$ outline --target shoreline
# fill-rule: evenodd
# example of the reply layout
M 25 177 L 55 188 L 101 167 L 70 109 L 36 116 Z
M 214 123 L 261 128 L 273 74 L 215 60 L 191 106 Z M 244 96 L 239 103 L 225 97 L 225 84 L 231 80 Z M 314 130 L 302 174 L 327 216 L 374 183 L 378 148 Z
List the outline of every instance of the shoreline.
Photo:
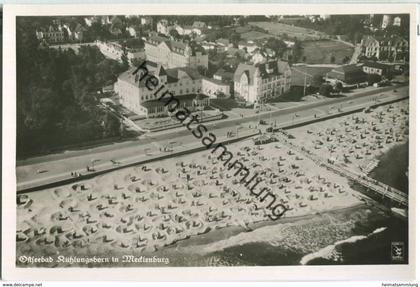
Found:
M 188 244 L 184 241 L 189 241 L 188 246 L 194 245 L 197 246 L 196 242 L 197 243 L 208 243 L 213 242 L 203 237 L 216 237 L 217 241 L 228 238 L 230 236 L 239 234 L 245 232 L 253 231 L 259 228 L 280 224 L 294 223 L 303 220 L 311 219 L 319 215 L 330 213 L 342 213 L 356 209 L 364 207 L 369 207 L 362 201 L 351 206 L 332 209 L 314 213 L 289 217 L 281 218 L 275 221 L 269 220 L 260 221 L 248 224 L 249 230 L 240 225 L 230 226 L 225 226 L 227 227 L 213 229 L 206 234 L 194 235 L 188 239 L 184 239 L 172 244 L 171 248 L 181 248 L 186 247 L 185 244 Z M 218 231 L 223 231 L 218 234 L 217 235 Z
M 256 222 L 248 224 L 251 230 L 246 229 L 240 225 L 235 225 L 218 228 L 213 229 L 203 234 L 193 235 L 188 238 L 178 240 L 163 247 L 153 252 L 131 252 L 130 255 L 137 257 L 142 256 L 147 257 L 151 257 L 155 256 L 160 258 L 172 255 L 176 255 L 180 252 L 185 256 L 205 256 L 209 253 L 202 254 L 198 249 L 202 246 L 224 240 L 230 237 L 251 231 L 254 231 L 260 228 L 271 226 L 297 223 L 301 221 L 309 221 L 319 216 L 331 214 L 338 214 L 342 215 L 354 211 L 370 207 L 362 201 L 351 206 L 333 209 L 315 213 L 297 216 L 282 218 L 275 221 L 269 220 Z M 132 267 L 151 267 L 155 266 L 164 267 L 181 267 L 185 265 L 148 264 L 142 263 L 133 264 L 120 262 L 113 264 L 94 264 L 88 267 L 105 268 L 110 266 L 117 267 L 129 266 Z M 123 256 L 127 254 L 116 249 L 116 252 L 110 254 L 109 252 L 104 254 L 100 253 L 94 255 L 98 257 Z M 87 266 L 83 263 L 73 265 L 69 265 L 65 264 L 56 264 L 55 267 L 65 268 L 69 268 Z M 89 256 L 85 254 L 66 254 L 59 251 L 59 255 L 80 257 Z M 16 265 L 21 268 L 30 268 L 36 266 L 30 266 L 17 262 Z M 42 264 L 36 267 L 50 267 Z

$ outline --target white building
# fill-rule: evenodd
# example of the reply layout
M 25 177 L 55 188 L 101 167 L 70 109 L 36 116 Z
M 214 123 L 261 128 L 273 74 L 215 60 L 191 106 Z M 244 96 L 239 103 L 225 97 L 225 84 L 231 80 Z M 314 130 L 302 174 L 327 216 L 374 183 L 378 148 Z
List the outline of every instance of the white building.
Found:
M 140 18 L 141 24 L 142 25 L 152 25 L 153 21 L 152 17 L 148 16 L 145 16 Z
M 58 26 L 50 26 L 47 28 L 36 29 L 36 36 L 38 40 L 45 40 L 50 43 L 57 43 L 65 41 L 63 28 Z
M 126 28 L 126 29 L 131 37 L 137 37 L 137 32 L 134 26 L 130 26 Z
M 269 98 L 279 96 L 290 90 L 291 78 L 291 70 L 287 62 L 279 60 L 275 61 L 271 61 L 266 63 L 253 65 L 240 63 L 234 74 L 234 89 L 235 97 L 239 97 L 251 103 L 258 103 Z
M 186 67 L 193 67 L 202 66 L 208 69 L 208 56 L 202 47 L 197 45 L 193 47 L 189 44 L 184 42 L 171 40 L 163 37 L 151 35 L 145 43 L 145 49 L 146 59 L 150 61 L 162 64 L 165 68 Z
M 119 101 L 123 106 L 139 115 L 150 117 L 161 115 L 167 115 L 167 110 L 165 105 L 165 101 L 159 99 L 165 91 L 169 91 L 180 101 L 181 105 L 187 107 L 193 112 L 198 101 L 198 106 L 207 106 L 210 102 L 210 96 L 214 97 L 219 91 L 226 92 L 226 84 L 222 83 L 215 83 L 199 74 L 196 69 L 190 68 L 182 68 L 166 69 L 160 64 L 147 61 L 145 65 L 148 76 L 152 75 L 159 79 L 159 83 L 156 87 L 163 86 L 162 93 L 154 93 L 157 91 L 148 89 L 145 84 L 145 79 L 141 80 L 143 69 L 140 69 L 138 73 L 133 75 L 134 68 L 127 71 L 121 74 L 114 86 L 115 91 L 118 95 Z
M 161 19 L 157 24 L 157 32 L 164 35 L 169 36 L 170 31 L 173 29 L 175 29 L 175 26 L 169 24 L 168 20 L 164 19 Z
M 122 60 L 121 58 L 124 53 L 124 49 L 123 48 L 119 43 L 115 42 L 108 42 L 96 41 L 96 44 L 99 49 L 104 56 L 110 59 L 112 59 L 121 62 Z M 126 50 L 129 63 L 134 59 L 143 58 L 144 60 L 145 56 L 144 50 L 140 49 L 133 49 L 127 48 Z

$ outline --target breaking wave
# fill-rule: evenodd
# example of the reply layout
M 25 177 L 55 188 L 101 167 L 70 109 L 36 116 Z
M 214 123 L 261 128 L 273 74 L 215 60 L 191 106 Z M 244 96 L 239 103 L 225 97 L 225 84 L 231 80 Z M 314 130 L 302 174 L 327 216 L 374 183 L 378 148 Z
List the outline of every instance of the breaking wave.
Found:
M 374 234 L 376 234 L 382 232 L 388 228 L 384 227 L 381 227 L 376 229 L 371 233 L 367 235 L 363 235 L 353 236 L 347 239 L 338 241 L 331 245 L 329 245 L 313 253 L 308 254 L 302 257 L 303 258 L 299 261 L 301 265 L 305 265 L 310 261 L 318 258 L 329 259 L 333 258 L 336 251 L 336 247 L 344 243 L 354 243 L 356 242 L 367 238 Z

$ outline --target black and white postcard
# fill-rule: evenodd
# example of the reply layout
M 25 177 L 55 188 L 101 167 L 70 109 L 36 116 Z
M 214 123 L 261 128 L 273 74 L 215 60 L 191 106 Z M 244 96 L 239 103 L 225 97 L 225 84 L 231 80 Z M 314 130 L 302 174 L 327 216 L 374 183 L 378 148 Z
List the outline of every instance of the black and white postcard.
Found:
M 3 247 L 5 275 L 14 278 L 50 278 L 59 279 L 86 278 L 154 280 L 251 280 L 409 279 L 414 277 L 415 223 L 414 99 L 416 90 L 415 75 L 415 5 L 309 5 L 235 4 L 217 5 L 157 4 L 153 5 L 77 5 L 5 6 L 3 129 Z

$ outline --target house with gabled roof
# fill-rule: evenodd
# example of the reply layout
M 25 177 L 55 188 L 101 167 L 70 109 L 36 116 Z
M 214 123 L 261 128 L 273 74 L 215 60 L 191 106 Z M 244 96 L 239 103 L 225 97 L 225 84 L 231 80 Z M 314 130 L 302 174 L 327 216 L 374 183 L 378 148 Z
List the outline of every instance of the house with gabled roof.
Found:
M 210 105 L 210 97 L 215 97 L 220 92 L 229 95 L 229 84 L 202 76 L 195 68 L 185 67 L 166 69 L 162 64 L 148 61 L 143 65 L 147 70 L 147 74 L 155 76 L 159 81 L 158 86 L 164 86 L 163 90 L 169 91 L 179 100 L 182 106 L 187 107 L 193 112 L 196 104 L 204 107 Z M 132 74 L 136 68 L 133 68 L 119 75 L 117 81 L 114 85 L 114 89 L 118 96 L 119 101 L 123 106 L 139 115 L 150 117 L 167 114 L 167 108 L 164 101 L 159 100 L 161 94 L 149 89 L 142 78 L 142 68 L 136 73 Z
M 241 98 L 250 103 L 259 103 L 273 97 L 280 96 L 290 90 L 291 78 L 291 71 L 288 63 L 280 60 L 274 60 L 265 63 L 251 64 L 240 63 L 237 68 L 234 74 L 234 91 L 235 97 Z
M 370 58 L 374 57 L 379 60 L 393 60 L 393 61 L 405 59 L 408 54 L 409 44 L 407 40 L 402 37 L 397 35 L 393 35 L 388 37 L 367 35 L 363 37 L 361 42 L 362 54 L 366 57 Z
M 151 35 L 145 42 L 145 51 L 147 60 L 160 63 L 166 68 L 187 67 L 195 67 L 202 66 L 208 69 L 208 56 L 200 45 L 193 45 L 187 42 L 177 41 L 155 35 Z

